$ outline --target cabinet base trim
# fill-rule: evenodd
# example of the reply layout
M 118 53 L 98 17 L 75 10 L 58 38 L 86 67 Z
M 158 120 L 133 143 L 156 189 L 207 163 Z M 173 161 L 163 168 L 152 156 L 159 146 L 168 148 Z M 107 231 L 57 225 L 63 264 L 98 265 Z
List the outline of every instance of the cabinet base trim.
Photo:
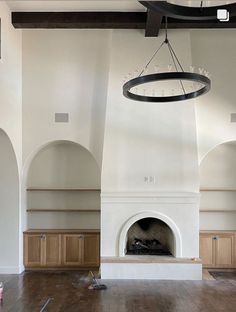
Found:
M 44 268 L 40 267 L 30 268 L 25 268 L 26 273 L 27 272 L 32 271 L 42 271 L 40 272 L 47 271 L 56 271 L 60 272 L 67 271 L 80 271 L 99 270 L 99 266 L 94 266 L 96 267 L 64 267 Z

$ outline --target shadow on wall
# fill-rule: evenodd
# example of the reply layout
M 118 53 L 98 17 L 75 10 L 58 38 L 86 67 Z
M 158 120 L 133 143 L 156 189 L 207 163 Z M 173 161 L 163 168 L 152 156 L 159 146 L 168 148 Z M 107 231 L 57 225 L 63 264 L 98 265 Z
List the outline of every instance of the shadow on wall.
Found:
M 17 162 L 13 147 L 9 138 L 5 132 L 0 128 L 0 250 L 5 252 L 0 252 L 0 273 L 18 273 L 19 269 L 19 180 Z

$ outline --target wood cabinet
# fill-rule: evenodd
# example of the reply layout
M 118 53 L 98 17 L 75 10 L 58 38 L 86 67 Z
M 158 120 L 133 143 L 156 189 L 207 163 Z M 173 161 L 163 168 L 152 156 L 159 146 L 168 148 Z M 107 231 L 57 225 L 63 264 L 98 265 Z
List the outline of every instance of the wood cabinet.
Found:
M 215 257 L 215 251 L 214 244 L 213 235 L 202 234 L 201 236 L 200 234 L 200 258 L 202 259 L 203 265 L 209 268 L 212 267 L 214 267 Z
M 83 242 L 83 249 L 82 247 L 83 253 L 82 262 L 92 266 L 99 266 L 99 261 L 100 255 L 99 257 L 100 252 L 99 251 L 99 237 L 98 235 L 90 234 L 86 234 L 88 235 L 84 235 Z
M 205 231 L 200 233 L 200 257 L 202 260 L 204 268 L 236 268 L 236 232 L 226 231 Z
M 99 266 L 99 239 L 99 235 L 95 234 L 63 234 L 63 264 L 67 266 Z
M 61 235 L 59 234 L 44 234 L 43 238 L 44 248 L 44 258 L 43 265 L 52 267 L 61 265 Z
M 63 237 L 63 264 L 67 266 L 80 266 L 82 263 L 82 235 L 78 234 L 64 234 Z
M 35 230 L 33 231 L 28 231 L 24 232 L 24 264 L 26 269 L 41 268 L 69 268 L 98 267 L 100 258 L 100 238 L 99 231 L 95 230 L 90 232 L 84 230 L 80 232 L 75 230 L 67 231 L 61 231 L 49 230 L 45 231 Z
M 61 265 L 61 234 L 51 234 L 39 233 L 41 234 L 33 233 L 24 234 L 24 263 L 25 267 L 55 267 Z
M 38 267 L 42 265 L 43 261 L 43 249 L 42 238 L 41 234 L 29 234 L 26 236 L 24 236 L 24 265 L 28 267 Z

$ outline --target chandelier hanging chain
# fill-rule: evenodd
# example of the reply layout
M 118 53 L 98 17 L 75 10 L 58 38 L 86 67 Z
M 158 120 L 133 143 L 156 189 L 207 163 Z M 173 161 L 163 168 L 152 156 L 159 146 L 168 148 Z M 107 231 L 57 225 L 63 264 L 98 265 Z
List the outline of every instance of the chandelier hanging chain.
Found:
M 166 43 L 170 53 L 174 66 L 176 70 L 176 72 L 178 72 L 178 68 L 176 62 L 176 60 L 179 66 L 182 71 L 183 72 L 184 72 L 183 68 L 180 63 L 168 39 L 168 19 L 166 15 L 165 18 L 165 43 Z M 186 93 L 182 80 L 179 81 L 184 94 L 185 95 Z
M 154 58 L 159 51 L 161 49 L 165 42 L 163 41 L 161 45 L 159 47 L 155 52 L 151 58 L 148 62 L 144 67 L 138 76 L 139 77 L 144 73 L 147 68 Z
M 174 56 L 175 56 L 175 53 L 174 53 L 172 48 L 168 40 L 168 43 L 167 43 L 170 54 L 173 61 L 174 67 L 175 65 L 176 72 L 178 72 L 178 70 Z M 186 94 L 186 93 L 182 80 L 179 80 L 180 84 L 184 94 Z M 176 56 L 176 59 L 183 73 L 183 69 L 178 60 Z

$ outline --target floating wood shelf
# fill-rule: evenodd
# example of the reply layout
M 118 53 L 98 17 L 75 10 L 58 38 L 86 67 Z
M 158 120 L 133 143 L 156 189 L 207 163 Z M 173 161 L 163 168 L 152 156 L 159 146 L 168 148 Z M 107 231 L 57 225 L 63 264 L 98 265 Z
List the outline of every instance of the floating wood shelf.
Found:
M 236 189 L 224 188 L 201 188 L 200 191 L 215 191 L 219 192 L 223 191 L 228 192 L 236 192 Z
M 94 191 L 98 192 L 102 190 L 98 189 L 86 188 L 27 188 L 27 191 L 82 191 L 80 192 L 85 191 Z
M 219 210 L 215 209 L 205 209 L 207 210 L 203 209 L 199 211 L 202 212 L 225 212 L 223 213 L 227 212 L 228 214 L 228 212 L 232 213 L 236 212 L 236 210 L 227 210 L 217 209 Z
M 28 209 L 25 211 L 30 212 L 100 212 L 100 209 Z

